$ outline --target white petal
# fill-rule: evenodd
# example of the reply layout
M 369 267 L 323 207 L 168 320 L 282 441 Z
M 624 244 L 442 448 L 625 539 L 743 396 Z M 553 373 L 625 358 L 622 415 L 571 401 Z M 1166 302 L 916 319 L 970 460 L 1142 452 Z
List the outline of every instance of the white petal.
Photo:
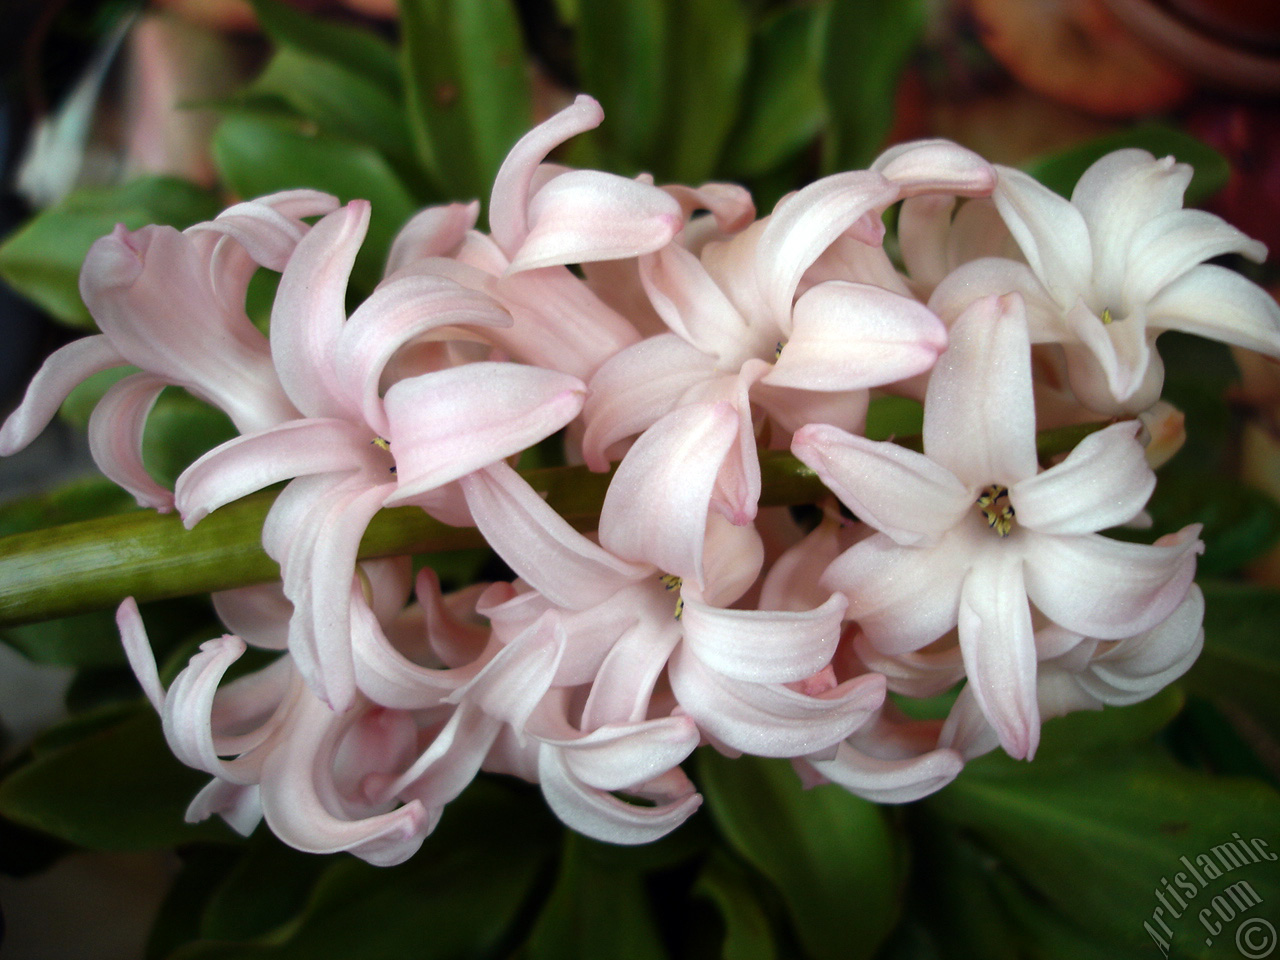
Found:
M 1036 476 L 1021 481 L 1009 488 L 1010 502 L 1015 509 L 1017 522 L 1041 533 L 1074 535 L 1094 532 L 1127 523 L 1143 508 L 1155 487 L 1156 477 L 1148 464 L 1142 445 L 1135 439 L 1142 423 L 1133 419 L 1112 425 L 1082 440 L 1062 462 Z
M 1036 539 L 1026 547 L 1026 589 L 1035 605 L 1052 620 L 1083 635 L 1103 639 L 1116 639 L 1131 636 L 1151 628 L 1170 615 L 1185 597 L 1195 572 L 1195 556 L 1203 550 L 1203 544 L 1195 538 L 1199 527 L 1187 527 L 1173 543 L 1152 546 L 1114 541 L 1097 535 L 1073 536 L 1043 536 L 1027 530 L 1026 537 Z
M 807 611 L 726 610 L 707 605 L 690 597 L 685 597 L 682 617 L 685 641 L 702 662 L 732 679 L 761 683 L 782 683 L 798 681 L 815 674 L 830 662 L 840 637 L 842 617 L 848 603 L 843 596 L 834 593 L 818 608 Z
M 861 752 L 847 742 L 841 742 L 833 760 L 808 760 L 820 774 L 854 794 L 876 803 L 908 803 L 932 794 L 948 784 L 958 775 L 964 764 L 963 758 L 953 750 L 938 749 L 910 759 L 890 760 L 880 759 Z
M 1017 241 L 1032 269 L 1061 307 L 1068 307 L 1092 288 L 1094 258 L 1089 232 L 1084 219 L 1076 207 L 1026 174 L 1008 167 L 997 167 L 1000 179 L 993 198 L 1007 226 Z
M 1039 741 L 1040 725 L 1036 679 L 1036 652 L 1029 604 L 1023 582 L 1022 559 L 1009 550 L 990 554 L 987 562 L 974 565 L 961 591 L 958 621 L 961 648 L 969 683 L 980 708 L 995 729 L 1006 752 L 1018 759 L 1033 757 Z
M 931 374 L 926 396 L 923 433 L 924 453 L 948 469 L 962 482 L 976 489 L 994 483 L 1009 485 L 1038 472 L 1029 342 L 1022 299 L 1017 294 L 980 299 L 964 312 L 951 329 L 950 344 Z
M 813 424 L 799 429 L 792 442 L 792 453 L 817 473 L 822 482 L 860 519 L 891 537 L 895 542 L 907 546 L 931 543 L 952 527 L 973 507 L 973 492 L 945 468 L 921 454 L 893 443 L 871 441 L 827 425 Z

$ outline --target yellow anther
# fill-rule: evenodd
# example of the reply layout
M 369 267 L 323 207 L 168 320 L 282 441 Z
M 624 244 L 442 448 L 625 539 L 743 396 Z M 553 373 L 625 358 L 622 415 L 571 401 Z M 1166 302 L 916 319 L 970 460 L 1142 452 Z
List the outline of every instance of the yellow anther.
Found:
M 384 451 L 390 452 L 391 445 L 390 441 L 379 436 L 375 436 L 371 441 L 371 445 L 375 446 Z M 394 474 L 398 471 L 394 464 L 389 469 L 390 473 Z
M 774 358 L 775 362 L 779 358 L 786 344 L 786 341 L 778 340 L 775 347 Z
M 975 501 L 986 521 L 989 528 L 1002 538 L 1007 537 L 1011 532 L 1016 513 L 1009 500 L 1007 486 L 993 484 L 983 490 Z
M 658 578 L 667 591 L 679 591 L 682 585 L 682 578 L 671 574 L 663 574 Z M 674 617 L 677 621 L 682 618 L 684 602 L 682 594 L 677 597 L 675 606 Z
M 1108 307 L 1103 309 L 1100 319 L 1104 325 L 1109 325 L 1114 321 L 1110 308 Z

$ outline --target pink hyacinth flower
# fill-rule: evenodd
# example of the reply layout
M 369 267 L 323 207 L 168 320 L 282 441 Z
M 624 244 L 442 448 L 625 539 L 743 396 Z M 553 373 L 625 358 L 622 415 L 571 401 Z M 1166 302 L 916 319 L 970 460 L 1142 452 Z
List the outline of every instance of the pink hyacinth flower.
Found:
M 103 397 L 89 422 L 89 445 L 100 470 L 135 496 L 140 505 L 171 510 L 174 496 L 152 479 L 142 464 L 140 446 L 147 416 L 163 388 L 173 384 L 222 409 L 242 433 L 261 430 L 297 415 L 276 377 L 267 341 L 245 315 L 244 296 L 250 278 L 260 265 L 280 272 L 308 228 L 301 218 L 328 213 L 338 205 L 334 197 L 313 191 L 297 189 L 234 205 L 210 222 L 198 224 L 181 233 L 168 226 L 150 226 L 131 232 L 121 226 L 91 246 L 80 275 L 81 294 L 102 333 L 75 341 L 52 354 L 34 378 L 21 405 L 0 428 L 0 455 L 11 455 L 26 446 L 48 424 L 71 389 L 95 373 L 117 366 L 136 365 L 141 371 L 118 382 Z
M 1012 757 L 1031 757 L 1039 737 L 1035 652 L 1030 603 L 1061 627 L 1103 640 L 1131 636 L 1161 623 L 1186 597 L 1201 546 L 1192 527 L 1173 543 L 1150 546 L 1108 540 L 1095 532 L 1130 520 L 1142 509 L 1155 483 L 1137 438 L 1137 421 L 1119 422 L 1084 439 L 1064 461 L 1042 472 L 1037 462 L 1028 334 L 1019 296 L 980 299 L 961 316 L 951 331 L 951 345 L 931 375 L 925 407 L 924 455 L 890 443 L 874 442 L 816 424 L 797 432 L 792 449 L 856 515 L 879 531 L 835 559 L 822 582 L 849 597 L 849 617 L 859 623 L 872 645 L 889 655 L 923 648 L 958 624 L 961 654 L 976 701 Z
M 437 275 L 410 271 L 386 280 L 348 320 L 344 304 L 347 279 L 368 225 L 369 204 L 355 201 L 321 220 L 299 245 L 282 276 L 272 316 L 272 356 L 280 384 L 302 417 L 229 441 L 199 459 L 178 479 L 176 503 L 189 527 L 223 504 L 274 483 L 297 477 L 275 502 L 264 527 L 264 547 L 281 565 L 285 593 L 295 606 L 288 647 L 317 695 L 341 711 L 356 694 L 349 633 L 351 580 L 359 541 L 371 517 L 384 506 L 426 502 L 434 491 L 469 472 L 523 450 L 564 426 L 579 411 L 585 390 L 578 380 L 558 372 L 506 363 L 483 362 L 442 365 L 383 385 L 384 373 L 403 346 L 439 328 L 465 326 L 495 328 L 511 321 L 491 298 Z

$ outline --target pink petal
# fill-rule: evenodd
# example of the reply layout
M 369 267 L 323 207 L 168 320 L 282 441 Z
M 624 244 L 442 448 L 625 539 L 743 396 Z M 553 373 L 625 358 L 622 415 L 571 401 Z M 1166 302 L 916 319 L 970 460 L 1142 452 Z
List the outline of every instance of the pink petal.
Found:
M 705 733 L 732 748 L 758 756 L 791 757 L 815 753 L 834 746 L 867 721 L 871 714 L 883 704 L 885 689 L 883 676 L 869 674 L 850 680 L 814 698 L 778 684 L 753 683 L 731 679 L 702 663 L 687 645 L 676 651 L 669 672 L 672 688 L 680 704 Z
M 682 406 L 653 425 L 635 443 L 618 468 L 605 499 L 600 516 L 600 543 L 621 558 L 652 564 L 664 571 L 697 584 L 703 583 L 702 557 L 708 511 L 719 472 L 738 435 L 738 413 L 728 402 Z
M 318 790 L 318 784 L 333 778 L 329 767 L 344 718 L 313 697 L 302 695 L 295 706 L 288 734 L 264 765 L 260 794 L 265 818 L 278 838 L 298 850 L 316 853 L 350 852 L 374 864 L 386 866 L 405 861 L 417 851 L 436 819 L 417 800 L 390 812 L 361 819 L 340 816 L 328 807 Z
M 587 730 L 611 724 L 622 724 L 638 722 L 646 717 L 653 689 L 681 635 L 679 622 L 674 618 L 674 602 L 666 615 L 644 617 L 618 639 L 600 667 L 583 710 L 581 725 Z
M 995 729 L 1006 752 L 1015 759 L 1032 759 L 1039 741 L 1040 725 L 1036 680 L 1036 655 L 1030 611 L 1024 587 L 1021 558 L 1010 551 L 1002 551 L 998 563 L 992 559 L 975 565 L 964 582 L 960 600 L 958 623 L 961 649 L 969 682 L 979 707 Z
M 300 218 L 328 214 L 339 207 L 337 199 L 327 194 L 309 190 L 295 190 L 234 204 L 219 214 L 215 220 L 194 225 L 185 232 L 189 235 L 208 233 L 220 234 L 240 247 L 254 264 L 281 272 L 302 237 L 309 228 Z M 224 256 L 221 242 L 214 258 L 214 275 L 229 268 L 220 262 Z
M 396 460 L 398 488 L 387 505 L 405 500 L 526 449 L 568 424 L 580 411 L 586 389 L 578 379 L 554 371 L 507 363 L 483 362 L 432 372 L 398 382 L 388 389 L 384 400 L 393 454 Z
M 792 332 L 764 382 L 776 386 L 786 386 L 812 390 L 844 390 L 863 389 L 890 383 L 928 370 L 947 345 L 947 331 L 941 321 L 922 304 L 877 287 L 829 280 L 810 289 L 795 304 Z
M 955 779 L 965 764 L 963 758 L 953 750 L 939 749 L 909 759 L 886 760 L 861 752 L 846 741 L 838 745 L 836 755 L 832 760 L 808 760 L 810 764 L 828 780 L 841 786 L 858 796 L 876 803 L 909 803 L 934 793 Z
M 310 474 L 355 472 L 363 467 L 372 467 L 377 454 L 370 456 L 371 439 L 348 421 L 335 419 L 293 420 L 259 433 L 235 438 L 206 453 L 185 470 L 176 483 L 177 506 L 188 530 L 214 510 L 241 497 L 281 481 Z
M 1145 505 L 1155 487 L 1156 478 L 1136 437 L 1141 425 L 1139 421 L 1123 421 L 1088 436 L 1075 447 L 1064 461 L 1037 475 L 1018 482 L 1009 489 L 1010 502 L 1016 510 L 1018 523 L 1041 533 L 1072 535 L 1090 533 L 1129 522 Z
M 702 663 L 732 679 L 760 683 L 783 683 L 801 680 L 816 673 L 830 662 L 841 634 L 841 620 L 848 603 L 844 597 L 834 593 L 820 607 L 805 611 L 726 610 L 705 604 L 691 597 L 685 597 L 682 618 L 685 642 Z
M 1134 234 L 1123 277 L 1123 297 L 1130 303 L 1144 303 L 1154 298 L 1167 285 L 1205 261 L 1231 253 L 1238 253 L 1259 263 L 1266 259 L 1266 247 L 1215 215 L 1199 210 L 1177 210 L 1148 221 Z
M 689 344 L 704 353 L 721 360 L 736 359 L 750 333 L 746 323 L 720 288 L 703 267 L 697 257 L 679 244 L 670 244 L 655 252 L 639 259 L 639 271 L 641 282 L 653 306 L 669 328 Z
M 902 197 L 911 197 L 924 193 L 943 193 L 967 196 L 987 196 L 996 187 L 996 169 L 972 151 L 946 140 L 934 139 L 915 141 L 893 146 L 880 155 L 870 167 L 890 181 L 899 185 Z
M 331 369 L 335 344 L 346 320 L 345 297 L 349 275 L 368 228 L 370 206 L 367 201 L 355 201 L 323 218 L 299 243 L 281 277 L 271 316 L 271 353 L 282 385 L 297 408 L 312 417 L 345 416 L 350 408 L 332 381 Z
M 287 648 L 288 622 L 292 613 L 292 606 L 284 596 L 281 583 L 270 583 L 213 593 L 211 598 L 217 616 L 233 635 L 240 636 L 253 646 L 264 649 L 283 650 Z
M 529 231 L 527 219 L 531 188 L 539 165 L 552 150 L 574 136 L 598 126 L 604 120 L 604 113 L 598 102 L 584 94 L 579 94 L 572 105 L 562 110 L 527 133 L 510 151 L 495 178 L 489 206 L 490 224 L 494 240 L 510 258 L 524 241 Z
M 136 601 L 131 597 L 126 597 L 119 606 L 115 618 L 127 659 L 143 691 L 158 713 L 163 709 L 165 691 L 160 681 L 155 660 Z
M 783 199 L 769 218 L 756 247 L 759 292 L 774 317 L 789 317 L 794 295 L 804 272 L 832 242 L 871 210 L 887 205 L 897 199 L 898 187 L 873 171 L 855 171 L 826 177 Z
M 350 638 L 350 591 L 359 543 L 371 517 L 380 509 L 394 486 L 387 484 L 369 486 L 367 480 L 358 477 L 316 492 L 302 528 L 289 540 L 289 553 L 281 564 L 285 593 L 296 607 L 290 625 L 289 648 L 300 671 L 316 694 L 339 711 L 350 708 L 356 693 Z
M 390 248 L 385 273 L 389 277 L 409 264 L 431 257 L 450 257 L 459 249 L 468 230 L 474 227 L 480 210 L 479 200 L 469 203 L 458 203 L 429 207 L 411 217 L 400 230 Z
M 488 338 L 518 359 L 535 365 L 562 371 L 587 381 L 605 361 L 640 338 L 634 327 L 598 297 L 565 267 L 549 267 L 506 276 L 496 281 L 490 291 L 515 318 L 514 327 L 489 331 Z
M 877 649 L 886 654 L 899 654 L 917 650 L 940 637 L 956 625 L 961 587 L 970 562 L 970 544 L 958 537 L 944 537 L 935 547 L 902 547 L 882 533 L 856 544 L 834 561 L 822 579 L 824 588 L 841 591 L 850 601 L 847 617 L 858 622 Z
M 671 242 L 683 225 L 683 216 L 675 199 L 651 185 L 595 170 L 574 170 L 556 177 L 534 194 L 528 208 L 529 230 L 507 269 L 512 273 L 549 266 L 635 257 L 656 250 Z
M 1148 305 L 1147 322 L 1150 327 L 1175 329 L 1275 356 L 1280 356 L 1280 306 L 1268 292 L 1233 271 L 1213 265 L 1202 265 L 1191 270 L 1164 288 Z
M 526 581 L 555 604 L 573 610 L 583 610 L 604 602 L 625 586 L 647 574 L 648 568 L 621 560 L 574 530 L 511 468 L 500 461 L 461 480 L 476 525 L 493 548 Z
M 386 436 L 390 429 L 383 406 L 380 388 L 386 366 L 396 352 L 415 338 L 441 327 L 475 325 L 485 327 L 511 326 L 512 319 L 492 298 L 443 277 L 415 273 L 386 280 L 352 314 L 336 337 L 333 354 L 333 376 L 344 386 L 350 407 L 361 410 L 364 419 L 377 436 Z
M 1077 208 L 1023 172 L 998 166 L 999 183 L 993 195 L 997 208 L 1034 272 L 1061 307 L 1069 307 L 1081 295 L 1092 288 L 1095 257 L 1086 222 Z
M 223 761 L 213 737 L 211 721 L 218 685 L 229 667 L 240 658 L 246 647 L 239 637 L 225 636 L 218 639 L 206 641 L 174 681 L 166 695 L 162 712 L 162 718 L 166 739 L 175 757 L 188 766 L 203 770 L 232 783 L 246 785 L 258 781 L 259 769 L 254 757 L 243 761 Z
M 96 373 L 127 363 L 105 335 L 96 335 L 78 339 L 60 348 L 50 355 L 32 379 L 21 403 L 0 428 L 0 456 L 9 456 L 28 446 L 57 413 L 63 401 L 77 385 Z
M 140 506 L 166 513 L 174 508 L 174 494 L 153 480 L 142 461 L 142 443 L 147 417 L 167 383 L 144 372 L 124 378 L 111 386 L 96 406 L 90 418 L 88 432 L 90 450 L 95 462 L 104 475 L 133 495 Z
M 931 543 L 952 527 L 972 508 L 974 494 L 951 473 L 933 460 L 897 444 L 871 441 L 827 425 L 813 424 L 800 429 L 793 438 L 792 451 L 800 461 L 814 470 L 822 481 L 859 518 L 906 547 Z
M 591 380 L 583 414 L 587 424 L 582 443 L 585 460 L 592 470 L 607 470 L 610 448 L 617 442 L 642 431 L 674 409 L 679 399 L 695 385 L 715 375 L 713 360 L 674 334 L 666 333 L 646 339 L 623 350 L 603 364 Z
M 1115 541 L 1093 534 L 1078 536 L 1043 536 L 1027 532 L 1035 541 L 1027 545 L 1025 570 L 1027 591 L 1035 605 L 1053 621 L 1084 636 L 1107 640 L 1132 636 L 1150 629 L 1170 615 L 1185 598 L 1195 573 L 1195 558 L 1204 548 L 1197 538 L 1199 526 L 1191 526 L 1181 531 L 1173 542 L 1148 546 Z
M 231 784 L 216 778 L 199 791 L 188 806 L 183 819 L 189 823 L 198 823 L 217 813 L 241 836 L 248 837 L 263 819 L 258 785 L 246 786 Z
M 730 183 L 710 182 L 696 188 L 680 185 L 664 185 L 662 189 L 676 199 L 686 220 L 699 210 L 706 210 L 711 213 L 719 230 L 726 233 L 733 233 L 747 226 L 754 220 L 756 211 L 754 202 L 749 191 L 737 184 Z
M 1021 296 L 1013 295 L 980 299 L 964 312 L 952 328 L 950 345 L 931 374 L 926 396 L 923 438 L 925 454 L 952 472 L 963 483 L 977 489 L 992 483 L 1011 484 L 1038 473 L 1030 360 L 1030 348 Z
M 686 792 L 656 806 L 642 806 L 625 802 L 605 792 L 586 786 L 569 768 L 564 751 L 545 744 L 539 752 L 538 773 L 542 791 L 547 803 L 559 818 L 572 829 L 603 842 L 630 845 L 652 842 L 677 828 L 697 810 L 703 800 L 690 783 Z

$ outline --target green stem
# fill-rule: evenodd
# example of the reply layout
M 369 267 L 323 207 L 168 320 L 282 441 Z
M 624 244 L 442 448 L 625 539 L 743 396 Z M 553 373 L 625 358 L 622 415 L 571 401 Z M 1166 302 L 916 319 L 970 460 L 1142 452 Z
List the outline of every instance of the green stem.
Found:
M 119 514 L 0 538 L 0 627 L 115 607 L 126 595 L 144 601 L 225 590 L 278 579 L 278 565 L 261 550 L 261 526 L 276 494 L 261 492 L 219 509 L 188 532 L 177 515 L 144 511 Z M 413 506 L 383 510 L 372 521 L 360 545 L 360 558 L 453 550 L 484 545 L 477 529 L 448 527 Z M 579 529 L 594 529 L 611 475 L 592 473 L 582 466 L 525 471 L 523 475 L 557 512 Z M 762 455 L 763 507 L 814 503 L 826 494 L 816 476 L 789 454 L 770 452 Z M 1043 432 L 1037 439 L 1041 458 L 1067 450 L 1102 423 Z M 918 438 L 902 438 L 897 442 L 918 448 Z

